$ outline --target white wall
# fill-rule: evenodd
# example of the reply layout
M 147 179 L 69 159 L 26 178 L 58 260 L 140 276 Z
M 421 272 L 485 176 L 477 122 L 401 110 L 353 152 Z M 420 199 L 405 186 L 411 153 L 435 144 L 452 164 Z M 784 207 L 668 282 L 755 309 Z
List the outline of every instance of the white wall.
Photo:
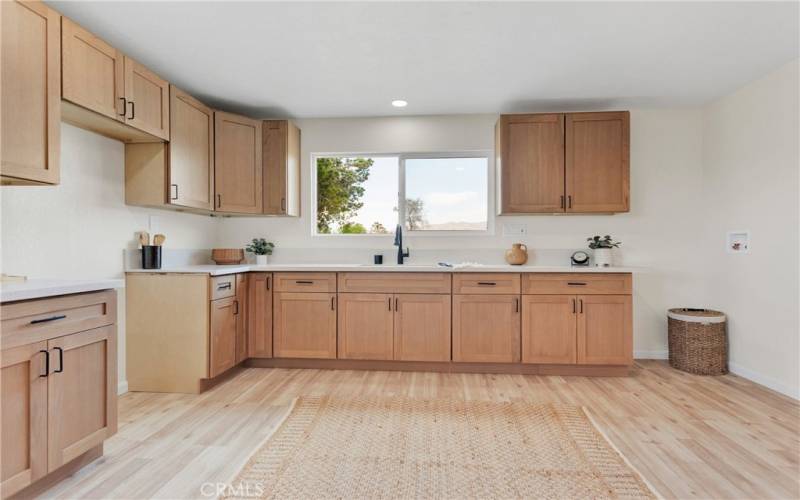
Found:
M 701 150 L 701 116 L 699 110 L 636 110 L 631 113 L 631 213 L 610 216 L 536 216 L 496 218 L 496 235 L 461 237 L 443 236 L 407 237 L 413 261 L 424 258 L 430 261 L 465 258 L 474 260 L 502 262 L 503 251 L 514 241 L 523 241 L 532 249 L 534 263 L 557 257 L 562 265 L 572 250 L 584 247 L 586 237 L 595 234 L 611 234 L 624 242 L 619 256 L 624 264 L 648 267 L 648 271 L 635 277 L 634 349 L 640 357 L 664 357 L 666 349 L 666 308 L 699 304 L 702 296 L 697 241 L 699 233 Z M 298 219 L 275 219 L 253 218 L 226 219 L 220 226 L 220 245 L 241 246 L 255 236 L 265 236 L 277 244 L 275 259 L 290 263 L 301 258 L 336 260 L 355 257 L 366 263 L 372 249 L 382 250 L 388 257 L 393 251 L 392 236 L 312 236 L 310 170 L 311 153 L 352 152 L 379 153 L 484 150 L 493 150 L 495 115 L 466 115 L 348 119 L 307 119 L 297 121 L 302 133 L 302 216 Z M 528 236 L 524 238 L 502 237 L 503 221 L 527 223 Z
M 218 220 L 205 216 L 136 208 L 124 205 L 124 144 L 69 125 L 62 124 L 61 185 L 49 187 L 18 187 L 4 186 L 0 192 L 2 211 L 2 242 L 0 267 L 4 273 L 47 278 L 124 278 L 123 249 L 137 249 L 136 231 L 147 230 L 150 213 L 158 217 L 156 231 L 167 235 L 166 246 L 174 248 L 208 248 L 213 246 L 216 238 Z M 119 381 L 125 386 L 125 339 L 124 290 L 120 290 L 118 311 L 119 351 Z
M 794 61 L 770 74 L 711 104 L 704 111 L 703 197 L 705 262 L 702 275 L 708 284 L 707 305 L 727 312 L 729 317 L 730 365 L 732 371 L 800 399 L 800 303 L 798 258 L 800 257 L 798 187 L 800 180 L 800 133 L 798 105 L 798 61 Z M 750 254 L 728 254 L 725 249 L 726 230 L 748 230 L 752 233 Z

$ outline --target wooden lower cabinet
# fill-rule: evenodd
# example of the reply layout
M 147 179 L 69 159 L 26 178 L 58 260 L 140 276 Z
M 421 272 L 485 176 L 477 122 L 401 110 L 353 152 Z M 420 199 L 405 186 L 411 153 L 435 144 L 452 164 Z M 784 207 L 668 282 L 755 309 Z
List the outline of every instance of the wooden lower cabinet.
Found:
M 237 309 L 237 301 L 235 296 L 211 301 L 210 317 L 210 342 L 209 375 L 212 378 L 224 372 L 236 364 Z
M 394 359 L 400 361 L 449 361 L 451 357 L 451 296 L 435 294 L 399 294 L 394 296 L 395 307 L 394 320 Z
M 250 273 L 248 280 L 247 319 L 247 339 L 248 343 L 247 356 L 254 358 L 271 358 L 273 354 L 272 346 L 273 338 L 273 310 L 272 273 Z
M 520 295 L 454 295 L 453 300 L 453 347 L 452 360 L 458 362 L 476 362 L 511 363 L 520 361 Z
M 235 354 L 235 361 L 237 364 L 245 360 L 248 356 L 248 333 L 247 329 L 249 300 L 248 299 L 248 289 L 249 275 L 246 273 L 236 274 L 236 307 L 235 311 L 236 315 Z
M 45 372 L 47 351 L 47 342 L 44 341 L 3 350 L 0 368 L 0 397 L 2 404 L 0 411 L 1 420 L 0 431 L 2 454 L 0 465 L 0 489 L 4 498 L 14 494 L 45 475 L 48 471 L 47 436 L 47 414 L 48 396 L 47 378 L 42 376 Z
M 48 344 L 51 372 L 48 378 L 48 471 L 51 472 L 93 448 L 115 433 L 117 426 L 117 367 L 117 354 L 114 326 L 108 326 L 50 340 Z
M 577 297 L 568 295 L 527 295 L 522 297 L 522 363 L 550 364 L 574 364 L 577 360 Z
M 577 360 L 578 364 L 601 365 L 627 365 L 632 363 L 632 297 L 628 295 L 578 295 L 577 300 L 578 317 L 577 324 Z
M 336 293 L 275 292 L 274 297 L 273 347 L 275 358 L 312 358 L 335 359 L 337 352 L 337 330 Z
M 344 293 L 338 295 L 339 304 L 338 319 L 338 359 L 349 359 L 392 360 L 394 356 L 394 327 L 393 296 L 389 294 L 376 294 Z

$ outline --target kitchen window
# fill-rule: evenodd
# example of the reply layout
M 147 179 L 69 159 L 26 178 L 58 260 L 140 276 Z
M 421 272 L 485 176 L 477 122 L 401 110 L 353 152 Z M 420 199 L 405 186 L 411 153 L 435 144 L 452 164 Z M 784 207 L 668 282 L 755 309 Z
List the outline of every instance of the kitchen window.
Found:
M 396 225 L 402 223 L 404 230 L 421 234 L 486 233 L 489 229 L 490 174 L 489 153 L 466 153 L 462 154 L 319 154 L 313 156 L 315 196 L 315 234 L 392 234 Z

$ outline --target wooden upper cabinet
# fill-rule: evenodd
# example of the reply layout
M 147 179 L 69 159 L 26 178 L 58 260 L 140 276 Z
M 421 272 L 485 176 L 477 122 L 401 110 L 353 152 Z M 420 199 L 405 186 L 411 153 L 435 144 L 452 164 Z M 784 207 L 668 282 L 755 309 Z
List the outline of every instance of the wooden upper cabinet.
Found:
M 234 296 L 211 301 L 209 376 L 212 378 L 224 372 L 236 364 L 236 344 L 238 312 L 239 304 Z
M 0 174 L 3 184 L 35 184 L 40 183 L 59 184 L 61 89 L 60 15 L 40 2 L 1 1 L 0 6 L 0 112 L 2 133 L 0 137 Z
M 168 187 L 167 199 L 170 204 L 200 209 L 213 210 L 214 178 L 214 113 L 211 109 L 181 90 L 174 86 L 170 86 L 170 127 Z
M 123 102 L 125 89 L 124 74 L 124 57 L 122 53 L 104 41 L 65 17 L 62 17 L 62 98 L 73 103 L 116 120 L 124 122 L 126 110 Z
M 300 216 L 300 130 L 291 122 L 287 120 L 267 120 L 262 123 L 263 131 L 263 213 L 273 215 Z
M 263 203 L 262 194 L 262 144 L 261 121 L 223 112 L 215 111 L 215 185 L 216 199 L 215 210 L 221 212 L 257 214 L 262 212 Z
M 575 213 L 605 213 L 629 211 L 629 112 L 599 112 L 566 114 L 566 179 L 567 211 Z
M 395 302 L 394 325 L 394 359 L 401 361 L 449 361 L 451 357 L 451 296 L 436 294 L 398 294 L 393 297 Z
M 529 115 L 502 115 L 496 125 L 496 158 L 497 168 L 500 175 L 500 214 L 563 212 L 565 207 L 564 192 L 564 114 L 531 114 Z
M 47 342 L 43 341 L 14 348 L 2 350 L 0 399 L 4 402 L 0 408 L 2 421 L 0 445 L 2 449 L 0 481 L 0 489 L 4 498 L 9 497 L 43 476 L 48 472 L 47 455 L 47 411 L 48 397 L 46 371 Z
M 117 359 L 115 326 L 106 326 L 71 335 L 56 338 L 48 342 L 51 364 L 51 372 L 48 378 L 48 471 L 51 472 L 101 443 L 117 431 Z
M 248 356 L 255 358 L 271 358 L 273 354 L 272 350 L 273 326 L 272 322 L 273 314 L 272 273 L 249 273 L 248 286 L 247 312 L 248 324 L 247 332 L 248 342 Z
M 274 292 L 274 357 L 279 358 L 314 358 L 335 359 L 337 352 L 337 326 L 336 293 L 312 293 Z
M 159 77 L 151 71 L 128 56 L 124 56 L 124 96 L 126 100 L 125 120 L 127 124 L 167 141 L 170 137 L 169 90 L 169 83 Z
M 576 364 L 576 356 L 577 342 L 576 336 L 577 320 L 577 298 L 573 295 L 524 295 L 522 299 L 522 363 L 551 364 Z
M 344 293 L 338 295 L 339 304 L 338 321 L 338 359 L 348 359 L 389 360 L 393 359 L 393 297 L 389 294 L 372 294 Z
M 518 362 L 520 358 L 520 297 L 516 295 L 453 295 L 453 362 L 492 362 L 505 363 Z
M 577 360 L 578 364 L 601 365 L 630 365 L 632 361 L 632 297 L 628 295 L 578 295 L 577 300 L 578 319 L 577 326 Z

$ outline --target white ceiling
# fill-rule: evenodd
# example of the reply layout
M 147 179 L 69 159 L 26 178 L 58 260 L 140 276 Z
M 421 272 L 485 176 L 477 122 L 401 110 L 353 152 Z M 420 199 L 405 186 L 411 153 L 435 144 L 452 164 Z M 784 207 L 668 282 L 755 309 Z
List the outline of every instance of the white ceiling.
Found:
M 376 3 L 136 2 L 50 2 L 55 8 L 179 86 L 213 105 L 262 117 L 377 116 L 399 114 L 452 114 L 698 105 L 725 94 L 799 56 L 798 2 L 621 3 L 471 3 L 465 2 L 419 3 L 385 2 Z M 390 106 L 391 99 L 409 100 L 409 106 L 401 111 Z

